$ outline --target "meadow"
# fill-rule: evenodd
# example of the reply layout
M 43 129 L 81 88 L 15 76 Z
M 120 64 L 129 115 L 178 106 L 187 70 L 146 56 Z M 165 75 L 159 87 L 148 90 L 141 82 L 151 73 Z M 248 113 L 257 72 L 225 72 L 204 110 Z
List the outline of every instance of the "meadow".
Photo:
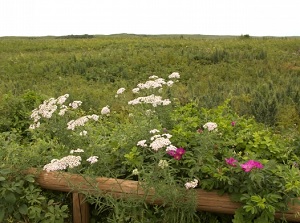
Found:
M 65 222 L 71 219 L 67 206 L 70 205 L 67 195 L 44 190 L 35 185 L 33 176 L 23 176 L 18 172 L 30 167 L 43 168 L 52 160 L 68 156 L 69 151 L 81 153 L 79 148 L 84 150 L 81 167 L 73 166 L 65 171 L 96 176 L 116 177 L 147 182 L 164 196 L 172 198 L 166 206 L 149 206 L 133 200 L 130 204 L 108 198 L 87 197 L 94 207 L 92 222 L 179 222 L 231 222 L 287 222 L 273 219 L 275 211 L 287 209 L 285 205 L 300 194 L 299 158 L 300 152 L 300 38 L 251 37 L 247 36 L 227 37 L 191 35 L 155 36 L 122 34 L 107 36 L 88 36 L 38 37 L 34 38 L 6 37 L 0 38 L 0 129 L 1 135 L 0 196 L 4 197 L 0 203 L 0 222 L 32 222 Z M 191 206 L 179 207 L 174 204 L 182 197 L 175 193 L 167 193 L 166 185 L 176 188 L 185 182 L 190 182 L 189 188 L 215 189 L 236 195 L 235 199 L 246 205 L 233 216 L 196 212 Z M 151 148 L 141 151 L 138 146 L 144 147 L 142 140 L 150 137 L 167 139 L 171 138 L 173 147 L 167 153 L 159 148 Z M 77 125 L 70 127 L 70 122 L 80 116 L 93 123 L 79 125 L 78 132 L 73 131 Z M 135 86 L 140 86 L 138 90 L 147 90 L 146 97 L 134 100 L 135 92 L 129 91 Z M 151 106 L 148 102 L 150 93 L 163 96 Z M 250 169 L 236 169 L 236 165 L 243 167 L 250 159 L 252 163 Z M 44 116 L 41 106 L 52 113 Z M 64 116 L 60 114 L 64 109 L 69 112 Z M 97 162 L 99 157 L 101 165 L 89 165 Z M 33 114 L 34 108 L 38 115 L 37 120 Z M 162 133 L 153 137 L 153 132 Z M 154 82 L 159 85 L 146 86 Z M 193 187 L 197 179 L 200 183 Z M 69 106 L 63 104 L 70 100 Z M 144 104 L 140 108 L 135 104 Z M 271 184 L 270 188 L 261 190 Z
M 104 105 L 110 100 L 107 93 L 116 87 L 125 86 L 137 80 L 142 80 L 149 76 L 170 73 L 176 71 L 180 73 L 182 85 L 178 90 L 178 98 L 183 102 L 195 99 L 201 106 L 210 107 L 216 106 L 228 98 L 232 97 L 232 106 L 240 115 L 254 115 L 258 121 L 271 125 L 280 125 L 289 126 L 299 122 L 299 74 L 300 70 L 299 59 L 299 38 L 247 38 L 243 37 L 219 38 L 201 38 L 201 36 L 149 36 L 121 35 L 119 36 L 102 36 L 95 38 L 71 39 L 57 38 L 1 38 L 0 53 L 1 100 L 3 105 L 6 97 L 18 98 L 29 92 L 33 92 L 38 95 L 44 97 L 56 96 L 68 93 L 85 101 L 85 110 L 91 107 L 96 109 Z M 5 108 L 1 112 L 7 112 Z

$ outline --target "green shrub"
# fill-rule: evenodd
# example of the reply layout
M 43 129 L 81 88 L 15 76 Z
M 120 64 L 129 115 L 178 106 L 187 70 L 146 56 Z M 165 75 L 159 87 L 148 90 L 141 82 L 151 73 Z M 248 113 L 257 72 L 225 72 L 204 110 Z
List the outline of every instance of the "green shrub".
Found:
M 68 210 L 68 206 L 56 201 L 47 198 L 47 195 L 42 191 L 40 187 L 35 184 L 34 175 L 27 175 L 19 171 L 14 168 L 6 166 L 2 164 L 0 168 L 0 222 L 64 222 L 69 216 Z

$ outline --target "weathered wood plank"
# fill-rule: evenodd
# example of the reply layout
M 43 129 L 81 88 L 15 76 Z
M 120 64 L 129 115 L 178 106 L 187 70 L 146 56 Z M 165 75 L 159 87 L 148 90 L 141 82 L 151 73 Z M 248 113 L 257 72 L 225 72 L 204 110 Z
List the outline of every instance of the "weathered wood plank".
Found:
M 90 219 L 89 205 L 85 200 L 85 196 L 82 194 L 78 193 L 74 193 L 72 194 L 73 198 L 73 223 L 88 223 Z

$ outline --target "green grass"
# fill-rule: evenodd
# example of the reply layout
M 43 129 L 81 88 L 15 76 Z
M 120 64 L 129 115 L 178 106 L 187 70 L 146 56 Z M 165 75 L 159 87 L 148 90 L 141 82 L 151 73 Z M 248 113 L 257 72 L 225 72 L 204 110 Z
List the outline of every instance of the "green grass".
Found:
M 17 97 L 28 91 L 33 91 L 45 98 L 69 93 L 75 98 L 86 101 L 85 108 L 98 108 L 106 105 L 109 100 L 108 92 L 112 92 L 121 87 L 125 87 L 140 80 L 144 79 L 153 74 L 161 76 L 177 71 L 181 74 L 181 86 L 177 96 L 183 104 L 193 99 L 206 107 L 213 107 L 223 102 L 226 98 L 231 97 L 234 109 L 242 115 L 254 115 L 260 121 L 270 125 L 276 125 L 283 122 L 279 118 L 292 116 L 293 124 L 299 124 L 300 94 L 298 87 L 300 83 L 299 38 L 244 37 L 188 35 L 141 35 L 120 34 L 107 36 L 93 36 L 93 38 L 45 37 L 28 38 L 22 37 L 0 38 L 0 104 L 7 93 Z M 292 114 L 288 114 L 285 107 L 292 108 Z

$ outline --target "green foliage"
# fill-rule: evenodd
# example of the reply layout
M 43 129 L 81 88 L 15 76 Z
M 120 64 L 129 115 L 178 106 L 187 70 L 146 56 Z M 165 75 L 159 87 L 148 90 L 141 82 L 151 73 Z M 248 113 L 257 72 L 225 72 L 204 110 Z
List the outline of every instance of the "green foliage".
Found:
M 18 166 L 20 170 L 32 167 L 42 168 L 53 160 L 72 155 L 81 157 L 80 165 L 64 170 L 86 176 L 100 176 L 136 180 L 142 182 L 146 189 L 155 188 L 157 199 L 165 200 L 162 205 L 147 205 L 144 200 L 120 200 L 110 197 L 88 197 L 94 208 L 93 221 L 108 222 L 242 222 L 274 222 L 274 212 L 286 212 L 288 203 L 299 196 L 299 144 L 299 105 L 299 54 L 298 39 L 267 39 L 244 36 L 236 38 L 213 39 L 189 36 L 173 37 L 127 36 L 94 37 L 84 35 L 63 37 L 58 39 L 49 38 L 21 39 L 0 38 L 0 78 L 0 133 L 0 160 L 9 171 L 8 176 L 2 171 L 0 176 L 1 208 L 0 216 L 7 221 L 60 222 L 69 216 L 65 200 L 57 202 L 60 195 L 48 195 L 18 171 L 11 171 L 12 167 Z M 243 204 L 233 217 L 195 211 L 194 189 L 184 187 L 187 182 L 197 183 L 198 188 L 232 194 L 232 199 Z M 174 70 L 180 71 L 181 77 L 180 83 L 175 83 L 176 87 L 162 88 L 159 92 L 154 87 L 141 92 L 137 96 L 157 95 L 171 100 L 171 105 L 154 107 L 150 104 L 129 105 L 128 101 L 135 99 L 136 95 L 129 90 L 140 81 L 153 74 L 167 74 Z M 56 103 L 57 108 L 50 118 L 41 117 L 39 128 L 27 129 L 33 122 L 29 115 L 43 100 L 69 93 L 68 101 L 63 104 L 70 109 L 63 115 L 58 114 L 62 106 Z M 167 152 L 165 147 L 154 150 L 150 145 L 159 136 L 169 141 L 177 148 L 183 149 L 184 153 L 176 156 Z M 78 126 L 73 130 L 67 128 L 69 121 L 96 113 L 99 118 Z M 264 166 L 246 172 L 241 166 L 251 159 Z M 79 109 L 71 109 L 69 103 L 78 100 L 83 102 Z M 209 122 L 217 124 L 217 130 L 211 132 L 204 126 Z M 115 91 L 121 87 L 127 88 L 125 92 L 115 97 Z M 110 114 L 101 114 L 101 109 L 109 104 Z M 236 159 L 235 167 L 225 162 L 228 158 Z M 91 164 L 87 159 L 93 156 L 98 157 L 98 162 Z M 136 145 L 142 140 L 146 140 L 147 147 Z M 153 134 L 148 131 L 155 129 L 160 131 Z M 80 148 L 85 152 L 73 152 Z
M 0 222 L 56 222 L 62 222 L 69 217 L 68 210 L 68 206 L 64 205 L 59 202 L 54 202 L 54 200 L 48 200 L 43 192 L 40 187 L 35 184 L 35 180 L 33 175 L 25 175 L 20 172 L 13 171 L 12 169 L 2 165 L 0 171 Z
M 67 171 L 95 176 L 115 177 L 142 181 L 145 189 L 154 188 L 156 192 L 155 198 L 164 201 L 163 205 L 155 208 L 164 208 L 162 222 L 194 222 L 199 215 L 195 210 L 195 202 L 193 193 L 183 187 L 189 182 L 196 182 L 196 186 L 208 190 L 218 190 L 222 193 L 230 193 L 236 201 L 242 202 L 243 206 L 234 217 L 234 221 L 239 222 L 263 221 L 268 222 L 274 221 L 274 213 L 287 211 L 290 200 L 298 197 L 300 193 L 299 189 L 300 179 L 299 169 L 295 167 L 299 162 L 297 147 L 289 135 L 279 134 L 252 118 L 240 116 L 232 110 L 230 98 L 219 106 L 209 109 L 205 108 L 194 102 L 183 104 L 176 98 L 172 98 L 176 92 L 175 87 L 161 86 L 159 90 L 155 87 L 143 89 L 140 82 L 139 98 L 135 98 L 133 94 L 123 92 L 110 95 L 120 102 L 120 113 L 110 105 L 108 113 L 102 112 L 109 107 L 102 108 L 100 115 L 94 120 L 83 110 L 69 107 L 63 115 L 60 114 L 65 105 L 74 103 L 67 101 L 59 104 L 59 98 L 45 101 L 42 105 L 51 105 L 48 109 L 52 111 L 51 117 L 42 117 L 38 119 L 40 124 L 31 130 L 32 140 L 29 147 L 49 161 L 53 159 L 59 159 L 72 151 L 79 149 L 84 151 L 75 151 L 75 155 L 80 157 L 81 162 L 72 167 Z M 146 222 L 157 218 L 157 214 L 153 214 L 153 206 L 146 207 L 143 200 L 122 201 L 109 198 L 95 197 L 91 196 L 89 201 L 98 207 L 99 212 L 104 212 L 108 222 Z M 256 160 L 263 166 L 248 170 L 241 168 L 249 160 Z M 172 145 L 183 150 L 182 154 L 176 157 L 162 148 L 167 148 Z M 84 117 L 89 117 L 84 124 L 80 122 L 72 128 L 67 129 L 71 120 L 80 120 Z M 101 164 L 94 163 L 90 164 L 88 160 L 92 155 L 98 157 Z M 166 96 L 170 97 L 171 104 L 163 106 L 158 101 L 165 100 Z M 34 153 L 26 156 L 32 160 L 36 159 Z M 234 165 L 227 162 L 229 158 L 235 159 Z M 162 96 L 154 100 L 152 93 Z M 146 97 L 145 103 L 141 103 L 142 96 Z M 167 143 L 161 147 L 161 140 Z M 155 76 L 154 80 L 163 80 Z M 41 109 L 41 116 L 46 111 Z M 187 215 L 189 209 L 191 215 Z M 140 209 L 144 210 L 137 214 Z M 150 79 L 150 83 L 155 83 Z
M 31 111 L 37 104 L 41 102 L 41 98 L 37 94 L 32 91 L 29 91 L 17 97 L 12 94 L 6 94 L 2 96 L 2 102 L 0 105 L 0 132 L 14 132 L 18 133 L 23 137 L 29 136 L 27 130 L 28 129 L 29 119 L 28 117 Z
M 36 38 L 32 39 L 20 38 L 1 38 L 0 58 L 1 76 L 0 92 L 4 95 L 11 91 L 13 97 L 18 97 L 28 90 L 35 92 L 39 95 L 54 96 L 62 95 L 67 92 L 75 98 L 79 98 L 86 103 L 84 109 L 103 107 L 105 102 L 109 101 L 108 92 L 112 91 L 116 86 L 125 86 L 123 82 L 135 82 L 145 78 L 152 73 L 161 74 L 176 70 L 182 73 L 183 88 L 178 93 L 179 100 L 196 99 L 205 107 L 213 107 L 218 105 L 231 95 L 237 100 L 234 109 L 241 115 L 254 115 L 258 121 L 269 125 L 280 124 L 276 118 L 281 115 L 281 109 L 293 104 L 299 112 L 299 66 L 298 60 L 299 55 L 298 38 L 248 38 L 247 34 L 240 37 L 234 38 L 208 38 L 193 36 L 187 36 L 183 38 L 175 36 L 160 37 L 156 36 L 102 36 L 91 38 L 87 35 L 77 36 L 85 38 L 67 38 L 62 39 L 48 38 Z M 272 81 L 272 89 L 263 87 Z M 248 97 L 249 101 L 244 101 L 243 97 Z

